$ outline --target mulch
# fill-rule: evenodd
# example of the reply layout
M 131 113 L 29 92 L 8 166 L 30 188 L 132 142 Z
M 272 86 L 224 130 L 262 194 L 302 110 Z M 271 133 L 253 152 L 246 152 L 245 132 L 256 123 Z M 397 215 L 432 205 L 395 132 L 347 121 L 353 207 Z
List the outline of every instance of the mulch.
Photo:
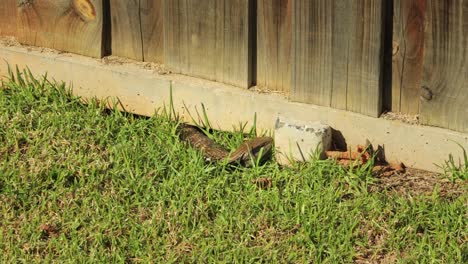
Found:
M 372 145 L 363 146 L 359 144 L 355 150 L 339 151 L 326 151 L 327 158 L 335 159 L 339 165 L 349 168 L 363 165 L 370 161 L 373 156 L 374 158 L 373 176 L 377 179 L 369 188 L 371 192 L 377 192 L 388 191 L 402 195 L 419 196 L 430 196 L 436 192 L 439 197 L 451 198 L 460 196 L 466 193 L 468 185 L 466 181 L 451 181 L 443 175 L 438 173 L 415 169 L 406 167 L 403 163 L 388 163 L 385 159 L 380 150 L 374 150 Z

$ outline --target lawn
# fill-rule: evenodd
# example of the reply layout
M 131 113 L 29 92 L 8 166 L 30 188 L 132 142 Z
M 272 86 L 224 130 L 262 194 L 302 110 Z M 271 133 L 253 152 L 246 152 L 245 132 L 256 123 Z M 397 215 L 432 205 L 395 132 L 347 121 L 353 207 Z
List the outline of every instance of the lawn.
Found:
M 316 160 L 284 169 L 272 161 L 252 168 L 228 167 L 222 164 L 206 163 L 200 153 L 180 141 L 176 132 L 177 124 L 162 110 L 148 118 L 106 109 L 94 101 L 83 102 L 67 92 L 65 85 L 31 78 L 26 71 L 3 83 L 0 89 L 0 247 L 2 263 L 65 262 L 131 263 L 212 262 L 361 263 L 467 263 L 468 257 L 466 170 L 459 170 L 460 177 L 452 184 L 458 192 L 439 188 L 436 183 L 431 193 L 400 192 L 390 188 L 377 188 L 379 181 L 366 166 L 353 170 L 342 168 L 331 160 Z M 253 137 L 256 131 L 228 133 L 215 132 L 212 137 L 229 149 L 234 149 L 247 137 Z M 271 178 L 271 188 L 263 188 L 254 183 L 259 178 Z

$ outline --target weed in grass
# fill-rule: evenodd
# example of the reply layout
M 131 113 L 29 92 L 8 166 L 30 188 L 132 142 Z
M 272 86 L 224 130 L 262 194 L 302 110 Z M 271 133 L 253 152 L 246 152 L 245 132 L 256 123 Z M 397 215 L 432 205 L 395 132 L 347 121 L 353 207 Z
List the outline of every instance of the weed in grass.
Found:
M 452 154 L 450 154 L 448 160 L 444 162 L 444 164 L 440 166 L 439 166 L 444 172 L 447 177 L 453 182 L 457 180 L 467 181 L 468 179 L 468 156 L 467 152 L 463 147 L 462 145 L 456 142 L 455 142 L 461 149 L 463 153 L 463 161 L 459 160 L 457 165 L 457 163 Z
M 27 262 L 102 262 L 106 263 L 143 262 L 256 262 L 331 263 L 374 262 L 389 260 L 412 263 L 417 262 L 462 263 L 467 261 L 467 225 L 466 194 L 447 201 L 435 195 L 427 197 L 390 196 L 384 192 L 368 192 L 367 187 L 373 180 L 366 166 L 353 171 L 337 166 L 332 160 L 314 160 L 309 163 L 300 163 L 291 168 L 280 168 L 274 161 L 252 168 L 239 168 L 228 170 L 222 166 L 206 163 L 200 153 L 182 144 L 175 133 L 177 124 L 161 112 L 150 118 L 140 117 L 114 110 L 106 110 L 101 102 L 90 100 L 86 104 L 69 93 L 64 85 L 42 78 L 36 81 L 28 71 L 17 71 L 0 89 L 0 256 L 2 263 Z M 245 133 L 244 126 L 234 133 L 211 132 L 215 140 L 226 146 L 238 146 L 240 142 L 255 133 Z M 268 179 L 268 188 L 258 188 L 255 179 Z

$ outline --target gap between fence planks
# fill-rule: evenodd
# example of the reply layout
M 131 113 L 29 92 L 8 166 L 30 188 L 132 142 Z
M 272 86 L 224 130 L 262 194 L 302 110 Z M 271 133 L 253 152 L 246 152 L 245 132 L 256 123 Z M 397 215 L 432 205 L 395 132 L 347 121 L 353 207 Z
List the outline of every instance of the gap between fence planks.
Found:
M 425 99 L 421 101 L 421 116 L 420 120 L 424 124 L 443 127 L 464 132 L 468 132 L 468 1 L 464 0 L 441 1 L 437 0 L 428 0 L 427 5 L 427 31 L 425 39 L 425 53 L 424 60 L 423 85 L 426 89 L 426 93 L 421 96 Z

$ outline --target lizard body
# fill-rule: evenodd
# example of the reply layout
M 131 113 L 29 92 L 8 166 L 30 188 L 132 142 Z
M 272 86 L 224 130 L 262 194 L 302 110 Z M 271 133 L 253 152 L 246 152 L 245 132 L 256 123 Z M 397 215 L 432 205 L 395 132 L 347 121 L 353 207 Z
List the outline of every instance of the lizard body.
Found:
M 271 154 L 273 146 L 273 139 L 270 137 L 259 137 L 246 141 L 239 146 L 235 151 L 231 153 L 215 142 L 207 136 L 197 127 L 186 124 L 180 124 L 179 131 L 180 138 L 191 145 L 191 146 L 200 151 L 207 160 L 217 162 L 227 159 L 228 164 L 240 164 L 244 166 L 252 166 L 251 161 L 254 160 L 254 161 L 258 160 L 262 161 Z

